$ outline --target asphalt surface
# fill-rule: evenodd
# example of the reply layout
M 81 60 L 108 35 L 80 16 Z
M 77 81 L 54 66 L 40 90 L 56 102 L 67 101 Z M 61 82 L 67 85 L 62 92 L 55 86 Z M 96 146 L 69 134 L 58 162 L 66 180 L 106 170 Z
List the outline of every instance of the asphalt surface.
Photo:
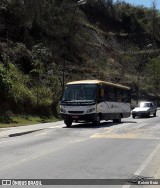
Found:
M 147 178 L 160 179 L 160 111 L 157 111 L 157 117 L 131 119 L 131 118 L 123 119 L 121 124 L 115 124 L 110 121 L 106 122 L 102 122 L 100 126 L 94 126 L 91 124 L 78 124 L 74 125 L 70 128 L 66 128 L 62 121 L 54 123 L 34 125 L 8 129 L 0 129 L 0 179 L 6 179 L 71 179 L 72 183 L 78 179 L 94 180 L 109 179 L 113 180 L 130 179 L 138 179 Z M 140 186 L 124 185 L 115 185 L 113 181 L 113 185 L 105 185 L 100 187 L 118 187 L 125 188 Z M 53 187 L 80 187 L 80 185 L 67 185 L 62 181 L 61 185 L 56 185 Z M 83 185 L 83 187 L 99 187 L 99 185 L 91 185 Z M 156 184 L 148 187 L 158 187 Z M 30 134 L 18 134 L 27 132 Z M 78 183 L 83 183 L 83 180 Z

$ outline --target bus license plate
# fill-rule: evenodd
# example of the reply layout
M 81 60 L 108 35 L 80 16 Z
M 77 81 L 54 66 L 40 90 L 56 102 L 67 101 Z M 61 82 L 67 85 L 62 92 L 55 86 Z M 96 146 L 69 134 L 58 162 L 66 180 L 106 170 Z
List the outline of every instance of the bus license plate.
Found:
M 72 116 L 73 119 L 78 119 L 80 117 L 78 116 Z

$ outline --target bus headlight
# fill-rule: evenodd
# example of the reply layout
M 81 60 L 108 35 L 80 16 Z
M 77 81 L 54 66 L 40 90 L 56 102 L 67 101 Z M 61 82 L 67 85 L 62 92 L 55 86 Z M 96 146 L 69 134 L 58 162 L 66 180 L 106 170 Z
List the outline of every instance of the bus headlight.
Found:
M 65 111 L 62 107 L 60 110 L 61 113 L 66 113 L 66 109 Z
M 95 109 L 96 108 L 92 108 L 86 111 L 88 112 L 86 113 L 90 113 L 94 111 Z

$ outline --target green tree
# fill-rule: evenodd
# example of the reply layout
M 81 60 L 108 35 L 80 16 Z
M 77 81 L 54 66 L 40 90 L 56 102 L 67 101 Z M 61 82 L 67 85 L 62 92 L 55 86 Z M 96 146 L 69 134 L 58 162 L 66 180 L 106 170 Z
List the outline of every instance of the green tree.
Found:
M 146 79 L 148 83 L 150 93 L 154 94 L 158 99 L 160 95 L 160 57 L 152 59 L 151 59 L 147 65 L 147 79 Z

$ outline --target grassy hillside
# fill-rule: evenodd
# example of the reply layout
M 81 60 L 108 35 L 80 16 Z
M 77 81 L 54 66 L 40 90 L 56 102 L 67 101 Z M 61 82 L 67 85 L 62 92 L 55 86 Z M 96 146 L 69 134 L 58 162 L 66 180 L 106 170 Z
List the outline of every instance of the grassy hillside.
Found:
M 53 114 L 57 117 L 57 109 L 59 98 L 61 94 L 63 86 L 63 72 L 65 83 L 69 81 L 83 79 L 99 79 L 127 85 L 132 87 L 132 98 L 135 100 L 153 98 L 159 100 L 160 92 L 160 61 L 159 52 L 160 44 L 160 19 L 158 10 L 141 7 L 134 7 L 125 3 L 113 3 L 112 1 L 88 0 L 86 4 L 80 5 L 76 2 L 72 0 L 7 0 L 2 0 L 0 3 L 0 91 L 0 113 L 9 115 L 16 114 L 27 114 L 49 116 Z

